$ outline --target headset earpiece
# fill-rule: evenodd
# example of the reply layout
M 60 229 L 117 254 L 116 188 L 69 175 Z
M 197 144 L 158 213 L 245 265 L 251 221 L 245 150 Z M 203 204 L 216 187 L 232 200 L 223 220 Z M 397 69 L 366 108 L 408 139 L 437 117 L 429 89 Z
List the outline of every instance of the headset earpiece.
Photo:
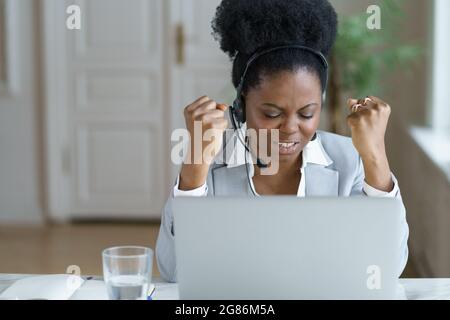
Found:
M 237 122 L 241 124 L 245 123 L 245 106 L 241 96 L 238 96 L 233 103 L 233 113 L 235 118 Z

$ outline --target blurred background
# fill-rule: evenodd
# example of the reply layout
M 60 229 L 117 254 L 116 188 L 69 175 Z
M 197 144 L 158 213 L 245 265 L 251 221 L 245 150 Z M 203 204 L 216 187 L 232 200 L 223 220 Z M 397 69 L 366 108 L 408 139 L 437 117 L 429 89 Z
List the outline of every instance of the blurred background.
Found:
M 79 265 L 83 274 L 101 274 L 101 250 L 111 245 L 138 244 L 154 248 L 159 228 L 160 213 L 178 169 L 170 162 L 171 130 L 184 127 L 182 109 L 198 97 L 205 94 L 219 102 L 231 103 L 235 94 L 230 82 L 231 63 L 212 38 L 210 25 L 218 0 L 0 0 L 0 273 L 65 273 L 68 265 Z M 345 123 L 345 101 L 350 96 L 377 95 L 389 103 L 393 111 L 386 139 L 390 164 L 400 183 L 410 229 L 410 260 L 402 277 L 450 277 L 450 36 L 450 1 L 444 0 L 379 0 L 332 0 L 340 19 L 340 33 L 331 58 L 331 77 L 327 105 L 322 116 L 321 129 L 348 134 Z M 365 22 L 375 11 L 367 11 L 370 5 L 378 5 L 381 10 L 381 29 L 369 30 Z M 66 22 L 73 12 L 65 12 L 73 4 L 80 7 L 80 30 L 67 28 Z

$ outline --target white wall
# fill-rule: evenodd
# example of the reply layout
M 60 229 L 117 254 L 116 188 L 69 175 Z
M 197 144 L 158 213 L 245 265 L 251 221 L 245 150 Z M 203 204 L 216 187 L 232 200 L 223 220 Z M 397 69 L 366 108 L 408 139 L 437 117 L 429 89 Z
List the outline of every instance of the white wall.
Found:
M 7 32 L 11 37 L 12 42 L 10 60 L 13 64 L 13 91 L 8 94 L 2 93 L 0 97 L 0 223 L 37 223 L 43 221 L 42 210 L 43 205 L 42 186 L 42 163 L 41 159 L 42 151 L 40 120 L 41 114 L 37 104 L 38 99 L 36 87 L 36 62 L 38 58 L 36 46 L 38 32 L 35 26 L 37 22 L 33 12 L 37 1 L 27 0 L 16 1 L 11 0 L 7 1 L 10 10 L 7 14 L 11 27 Z

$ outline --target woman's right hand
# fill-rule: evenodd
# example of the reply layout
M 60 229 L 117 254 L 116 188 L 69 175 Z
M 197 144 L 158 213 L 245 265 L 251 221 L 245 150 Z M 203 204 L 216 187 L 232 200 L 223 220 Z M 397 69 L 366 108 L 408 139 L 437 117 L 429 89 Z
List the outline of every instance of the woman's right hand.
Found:
M 180 173 L 179 189 L 184 191 L 191 190 L 198 188 L 205 184 L 207 177 L 211 160 L 220 152 L 222 144 L 224 130 L 228 127 L 228 122 L 225 113 L 228 107 L 226 105 L 217 103 L 206 96 L 203 96 L 184 108 L 184 115 L 187 129 L 190 135 L 189 151 L 185 160 Z M 209 132 L 214 137 L 210 140 L 204 141 L 203 137 L 208 130 L 212 130 Z M 209 159 L 205 159 L 204 154 L 205 149 L 209 151 Z M 202 140 L 195 143 L 194 138 Z M 201 128 L 201 132 L 194 133 Z M 199 145 L 202 150 L 197 150 Z

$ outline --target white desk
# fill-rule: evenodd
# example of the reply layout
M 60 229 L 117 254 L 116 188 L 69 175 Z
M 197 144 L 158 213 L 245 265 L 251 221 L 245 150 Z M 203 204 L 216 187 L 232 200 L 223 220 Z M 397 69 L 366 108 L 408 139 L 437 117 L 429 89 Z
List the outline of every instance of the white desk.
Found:
M 450 279 L 400 279 L 400 285 L 403 286 L 406 297 L 409 300 L 450 300 Z M 96 299 L 100 300 L 107 299 L 106 290 L 103 282 L 99 276 L 96 280 L 88 280 L 84 282 L 82 286 L 71 298 L 75 300 L 85 300 Z M 154 300 L 178 300 L 178 288 L 177 284 L 163 282 L 161 279 L 153 279 L 156 286 L 156 291 L 154 296 Z M 16 274 L 0 274 L 0 293 L 16 280 L 33 275 Z

